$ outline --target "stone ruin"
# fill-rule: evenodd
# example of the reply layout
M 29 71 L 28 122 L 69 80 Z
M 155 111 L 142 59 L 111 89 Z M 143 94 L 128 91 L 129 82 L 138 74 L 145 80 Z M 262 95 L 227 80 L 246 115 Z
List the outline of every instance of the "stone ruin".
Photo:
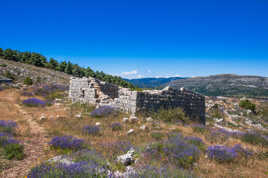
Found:
M 74 78 L 74 77 L 70 79 L 69 98 L 74 102 L 88 103 L 98 106 L 111 106 L 120 110 L 126 112 L 133 114 L 139 113 L 143 113 L 160 110 L 161 108 L 166 109 L 175 108 L 179 107 L 183 109 L 187 116 L 193 120 L 200 122 L 205 124 L 205 97 L 199 94 L 186 90 L 182 87 L 180 90 L 169 87 L 167 87 L 162 90 L 155 90 L 133 91 L 128 88 L 123 88 L 113 84 L 101 81 L 91 77 L 87 78 Z

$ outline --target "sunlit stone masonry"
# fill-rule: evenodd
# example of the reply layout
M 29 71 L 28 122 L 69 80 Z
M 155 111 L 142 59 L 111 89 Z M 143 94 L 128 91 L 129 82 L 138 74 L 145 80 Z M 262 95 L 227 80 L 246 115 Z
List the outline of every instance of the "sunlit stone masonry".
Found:
M 93 104 L 98 106 L 104 106 L 108 105 L 129 113 L 134 114 L 141 112 L 147 112 L 156 111 L 161 108 L 167 109 L 171 108 L 175 108 L 179 107 L 183 109 L 187 116 L 196 121 L 200 122 L 204 124 L 205 122 L 205 97 L 199 94 L 186 90 L 182 87 L 180 90 L 169 87 L 167 87 L 162 90 L 155 90 L 133 91 L 127 88 L 123 88 L 118 86 L 89 77 L 90 78 L 71 78 L 70 82 L 69 97 L 73 102 L 79 102 Z

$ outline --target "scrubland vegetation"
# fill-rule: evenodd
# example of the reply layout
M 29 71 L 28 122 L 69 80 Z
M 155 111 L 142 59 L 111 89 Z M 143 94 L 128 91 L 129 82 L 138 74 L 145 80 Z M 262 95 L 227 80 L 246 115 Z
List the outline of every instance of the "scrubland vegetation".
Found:
M 88 104 L 71 103 L 65 98 L 66 86 L 51 85 L 49 86 L 31 86 L 24 90 L 12 89 L 3 89 L 0 93 L 0 108 L 3 112 L 3 121 L 0 121 L 1 143 L 1 169 L 3 174 L 9 175 L 8 171 L 17 166 L 16 161 L 24 163 L 30 156 L 27 139 L 33 136 L 25 131 L 37 128 L 43 128 L 44 132 L 36 135 L 36 139 L 45 135 L 45 141 L 38 141 L 29 148 L 41 145 L 47 148 L 43 152 L 44 156 L 37 161 L 33 161 L 21 175 L 31 178 L 42 177 L 115 177 L 120 173 L 128 172 L 129 177 L 233 177 L 267 177 L 267 147 L 268 143 L 267 132 L 259 130 L 246 130 L 242 129 L 235 132 L 213 127 L 213 119 L 208 120 L 206 125 L 191 122 L 181 109 L 161 110 L 157 113 L 152 114 L 152 119 L 148 119 L 142 115 L 137 115 L 138 119 L 134 122 L 127 122 L 122 119 L 130 116 L 119 112 L 110 107 L 104 107 L 96 108 Z M 135 150 L 133 157 L 134 161 L 130 161 L 126 164 L 117 161 L 118 156 L 126 154 L 131 149 Z M 24 114 L 18 114 L 15 105 L 20 107 Z M 216 111 L 211 109 L 211 115 L 222 116 Z M 136 171 L 130 171 L 129 164 Z M 6 111 L 5 107 L 9 107 L 11 112 Z M 130 129 L 135 131 L 128 135 Z M 140 129 L 144 124 L 146 129 Z M 26 119 L 30 115 L 32 120 Z M 9 120 L 15 119 L 16 123 Z M 12 96 L 13 100 L 8 99 Z

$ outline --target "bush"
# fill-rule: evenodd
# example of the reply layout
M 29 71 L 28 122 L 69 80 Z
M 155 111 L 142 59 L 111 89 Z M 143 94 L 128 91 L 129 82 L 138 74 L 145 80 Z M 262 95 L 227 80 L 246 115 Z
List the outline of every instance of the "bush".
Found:
M 7 70 L 4 74 L 4 76 L 10 79 L 15 80 L 16 78 L 17 77 L 8 71 Z
M 229 139 L 230 135 L 226 132 L 225 133 L 223 129 L 211 129 L 209 133 L 207 135 L 206 133 L 207 139 L 208 140 L 212 143 L 223 143 Z
M 194 124 L 191 126 L 194 132 L 201 133 L 205 133 L 206 131 L 206 127 L 204 125 L 198 124 Z
M 35 98 L 29 98 L 31 99 L 27 99 L 22 102 L 22 104 L 30 107 L 44 107 L 47 103 L 45 101 Z
M 168 160 L 172 162 L 172 164 L 176 165 L 177 167 L 190 168 L 193 164 L 195 162 L 199 159 L 200 152 L 198 148 L 195 145 L 187 143 L 185 139 L 179 134 L 172 134 L 168 139 L 167 141 L 161 143 L 155 143 L 151 145 L 146 149 L 145 154 L 155 158 L 159 158 L 160 160 L 162 156 L 167 157 Z M 164 158 L 162 158 L 162 159 L 166 159 Z
M 54 100 L 56 98 L 62 98 L 64 97 L 64 93 L 63 92 L 67 90 L 68 90 L 68 86 L 55 84 L 51 84 L 49 85 L 44 85 L 40 87 L 35 87 L 33 93 L 38 96 L 41 96 L 45 98 L 50 100 Z
M 192 144 L 196 146 L 201 150 L 205 150 L 205 145 L 202 139 L 198 137 L 190 136 L 186 137 L 185 138 L 186 142 L 190 144 Z
M 100 128 L 97 126 L 92 126 L 88 125 L 90 126 L 85 126 L 83 129 L 83 133 L 87 135 L 94 135 L 95 136 L 100 134 Z
M 225 162 L 229 162 L 234 161 L 234 160 L 237 156 L 237 153 L 231 148 L 224 146 L 217 145 L 215 146 L 209 146 L 207 150 L 208 158 L 211 159 L 215 160 L 221 163 Z
M 166 122 L 175 122 L 182 121 L 184 123 L 188 121 L 188 119 L 185 115 L 185 114 L 181 108 L 177 108 L 173 109 L 161 109 L 157 112 L 153 114 L 153 118 L 160 120 L 162 120 Z
M 252 103 L 248 100 L 241 100 L 239 104 L 240 107 L 246 109 L 250 110 L 255 113 L 256 111 L 256 105 Z
M 242 141 L 246 142 L 251 144 L 264 146 L 268 146 L 268 139 L 264 136 L 257 132 L 251 131 L 253 132 L 248 132 L 243 135 L 241 139 L 242 139 Z
M 45 163 L 38 166 L 32 169 L 27 176 L 29 178 L 95 178 L 109 177 L 108 175 L 107 177 L 108 171 L 108 167 L 105 160 L 103 159 L 101 155 L 100 155 L 94 151 L 88 150 L 82 150 L 67 156 L 67 158 L 75 161 L 75 163 L 70 164 L 66 164 L 58 162 L 49 164 L 50 163 Z
M 133 146 L 130 141 L 125 141 L 119 140 L 121 141 L 116 141 L 112 142 L 104 143 L 101 145 L 103 148 L 104 151 L 105 149 L 105 154 L 110 156 L 113 157 L 118 156 L 116 155 L 124 154 L 132 148 L 133 148 Z
M 26 77 L 24 80 L 24 84 L 27 85 L 32 85 L 33 83 L 32 79 L 30 77 Z
M 228 147 L 219 145 L 213 146 L 208 147 L 207 152 L 208 158 L 211 159 L 215 160 L 218 162 L 222 163 L 226 163 L 231 162 L 238 158 L 240 156 L 244 156 L 246 157 L 252 154 L 248 151 L 242 148 L 241 145 L 238 144 L 233 147 Z
M 0 64 L 0 67 L 7 67 L 7 65 L 5 64 Z
M 72 150 L 77 150 L 82 149 L 84 142 L 82 139 L 78 139 L 71 136 L 60 136 L 62 137 L 57 136 L 53 138 L 52 139 L 49 143 L 51 147 L 55 149 Z
M 151 135 L 151 137 L 155 139 L 156 140 L 161 140 L 164 136 L 164 134 L 160 132 L 152 132 Z
M 14 132 L 14 128 L 17 126 L 16 122 L 12 121 L 0 120 L 0 132 L 2 132 L 12 134 Z
M 110 106 L 102 106 L 92 111 L 91 114 L 92 117 L 103 117 L 108 116 L 114 113 L 115 111 L 115 109 Z
M 5 146 L 4 147 L 4 152 L 5 158 L 6 156 L 8 160 L 9 158 L 9 160 L 14 158 L 18 160 L 22 160 L 24 157 L 24 149 L 23 145 L 22 145 L 15 143 L 11 143 L 13 144 L 8 144 Z
M 122 125 L 118 122 L 114 122 L 116 123 L 112 123 L 111 128 L 112 126 L 112 131 L 117 131 L 122 130 Z
M 4 147 L 5 146 L 9 144 L 17 144 L 18 142 L 18 141 L 12 138 L 9 134 L 5 133 L 0 133 L 0 146 Z
M 162 166 L 159 168 L 157 167 L 147 166 L 143 168 L 134 175 L 130 175 L 131 178 L 194 178 L 194 176 L 189 172 L 185 170 L 181 169 L 167 168 L 166 166 Z
M 85 162 L 76 162 L 78 163 L 68 164 L 59 163 L 53 164 L 43 164 L 37 167 L 33 168 L 27 176 L 27 178 L 53 178 L 84 178 L 89 177 L 87 178 L 99 177 L 103 176 L 104 178 L 104 175 L 103 175 L 97 171 L 97 168 L 95 168 L 95 165 L 89 165 L 89 163 Z

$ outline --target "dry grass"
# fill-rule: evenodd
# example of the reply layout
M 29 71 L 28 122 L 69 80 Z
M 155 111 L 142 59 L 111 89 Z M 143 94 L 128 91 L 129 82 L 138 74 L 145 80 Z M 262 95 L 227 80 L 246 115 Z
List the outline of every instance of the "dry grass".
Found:
M 151 135 L 152 132 L 159 132 L 165 135 L 173 131 L 179 131 L 186 136 L 196 136 L 201 138 L 207 146 L 218 144 L 223 144 L 228 146 L 232 146 L 236 144 L 241 144 L 243 148 L 246 148 L 256 153 L 268 151 L 266 148 L 245 143 L 238 139 L 231 138 L 227 139 L 224 143 L 218 142 L 212 144 L 208 139 L 207 135 L 194 132 L 190 126 L 187 126 L 172 124 L 161 122 L 156 127 L 151 123 L 144 122 L 142 118 L 135 124 L 121 122 L 123 117 L 128 117 L 128 115 L 120 114 L 114 117 L 94 118 L 89 115 L 92 108 L 91 106 L 84 106 L 82 107 L 65 102 L 65 103 L 58 105 L 54 105 L 49 107 L 39 108 L 20 106 L 23 111 L 26 115 L 31 117 L 36 124 L 38 124 L 38 129 L 43 128 L 45 132 L 40 132 L 40 135 L 45 134 L 47 143 L 53 136 L 62 135 L 71 135 L 85 140 L 85 142 L 93 148 L 100 152 L 109 159 L 115 158 L 113 154 L 109 148 L 103 147 L 104 144 L 111 143 L 118 141 L 129 141 L 134 145 L 138 147 L 143 147 L 149 143 L 156 141 Z M 193 170 L 198 176 L 211 178 L 218 177 L 237 177 L 260 178 L 267 177 L 268 165 L 268 161 L 259 159 L 254 156 L 246 160 L 239 160 L 230 164 L 220 164 L 205 157 L 205 153 L 203 153 Z M 24 118 L 25 118 L 14 105 L 20 105 L 20 101 L 26 97 L 20 97 L 18 90 L 7 90 L 0 92 L 0 100 L 1 120 L 16 120 L 18 124 L 17 132 L 18 134 L 18 139 L 25 141 L 25 142 L 30 141 L 29 138 L 31 136 L 33 125 L 29 124 Z M 97 121 L 100 122 L 101 133 L 99 136 L 85 135 L 82 132 L 83 127 L 87 125 L 95 125 Z M 43 149 L 43 156 L 39 161 L 35 160 L 31 165 L 31 167 L 55 155 L 55 152 L 47 147 Z M 114 122 L 120 122 L 122 126 L 122 130 L 116 131 L 112 131 L 111 124 Z M 142 131 L 138 128 L 145 124 L 150 129 L 147 131 Z M 129 129 L 135 129 L 135 134 L 131 135 L 126 135 Z M 39 119 L 41 115 L 45 115 L 47 119 L 41 122 Z M 74 115 L 82 113 L 82 118 L 80 119 L 75 117 Z M 16 166 L 17 164 L 12 165 Z

